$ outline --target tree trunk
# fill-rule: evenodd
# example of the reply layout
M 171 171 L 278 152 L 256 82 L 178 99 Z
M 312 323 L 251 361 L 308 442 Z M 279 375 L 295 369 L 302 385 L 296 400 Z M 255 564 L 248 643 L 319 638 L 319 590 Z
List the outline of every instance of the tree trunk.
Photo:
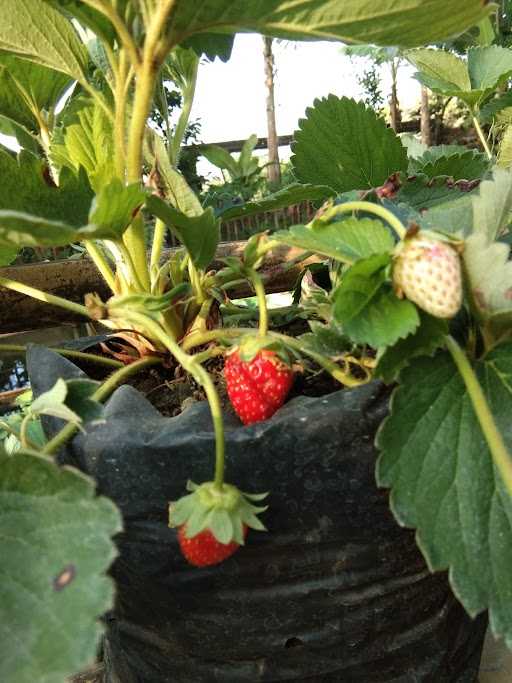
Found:
M 395 60 L 391 60 L 392 85 L 390 101 L 390 107 L 391 127 L 396 132 L 400 132 L 401 120 L 401 114 L 397 91 L 397 64 Z
M 421 142 L 429 147 L 431 144 L 430 111 L 429 106 L 428 91 L 426 87 L 422 85 L 421 90 L 421 99 L 420 120 Z
M 279 185 L 281 180 L 281 176 L 279 160 L 277 131 L 276 127 L 274 89 L 274 60 L 272 48 L 272 38 L 268 37 L 263 37 L 264 45 L 264 57 L 265 83 L 267 90 L 266 102 L 268 138 L 268 150 L 269 164 L 267 168 L 267 176 L 270 185 Z

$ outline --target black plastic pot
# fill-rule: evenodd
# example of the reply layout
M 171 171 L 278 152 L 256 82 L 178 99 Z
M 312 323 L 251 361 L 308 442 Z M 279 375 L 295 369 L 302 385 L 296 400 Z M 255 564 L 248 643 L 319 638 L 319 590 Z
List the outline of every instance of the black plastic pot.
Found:
M 108 617 L 106 648 L 108 683 L 167 683 L 285 681 L 391 683 L 463 683 L 476 681 L 486 620 L 484 616 L 472 622 L 451 593 L 445 574 L 430 574 L 416 548 L 413 532 L 398 527 L 388 509 L 387 493 L 375 488 L 373 436 L 387 409 L 388 394 L 376 383 L 349 391 L 340 391 L 322 398 L 295 398 L 267 422 L 243 428 L 236 417 L 227 415 L 227 479 L 246 491 L 269 491 L 269 510 L 262 517 L 270 532 L 250 532 L 246 547 L 220 566 L 200 570 L 187 565 L 178 551 L 175 531 L 167 527 L 167 503 L 183 495 L 187 479 L 201 482 L 212 477 L 214 442 L 208 405 L 196 404 L 176 418 L 164 418 L 137 392 L 128 385 L 117 390 L 107 405 L 104 423 L 92 425 L 69 446 L 64 458 L 96 478 L 100 492 L 111 497 L 124 513 L 125 531 L 118 539 L 120 555 L 112 570 L 118 589 L 114 613 Z M 36 395 L 50 387 L 58 376 L 70 377 L 78 372 L 71 363 L 42 348 L 33 348 L 28 356 L 29 372 Z

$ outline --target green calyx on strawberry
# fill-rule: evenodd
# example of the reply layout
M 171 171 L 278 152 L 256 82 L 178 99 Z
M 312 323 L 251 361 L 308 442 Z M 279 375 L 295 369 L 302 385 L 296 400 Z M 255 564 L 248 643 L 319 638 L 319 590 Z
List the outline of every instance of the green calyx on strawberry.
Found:
M 393 273 L 393 285 L 398 296 L 404 296 L 418 305 L 421 309 L 438 318 L 451 318 L 456 315 L 462 305 L 462 278 L 460 257 L 455 245 L 424 232 L 417 232 L 399 244 L 394 258 Z
M 240 492 L 235 486 L 223 483 L 219 485 L 214 482 L 207 482 L 200 485 L 188 482 L 187 489 L 190 493 L 169 506 L 169 527 L 178 527 L 178 539 L 182 553 L 189 563 L 195 566 L 208 566 L 218 564 L 233 554 L 244 542 L 248 527 L 262 532 L 266 530 L 257 515 L 266 510 L 267 506 L 259 507 L 253 504 L 264 499 L 267 494 L 249 494 Z
M 276 346 L 275 342 L 266 338 L 252 337 L 246 337 L 240 345 L 232 348 L 226 355 L 224 371 L 228 396 L 236 412 L 244 424 L 250 424 L 268 419 L 282 406 L 292 386 L 294 373 L 284 350 Z

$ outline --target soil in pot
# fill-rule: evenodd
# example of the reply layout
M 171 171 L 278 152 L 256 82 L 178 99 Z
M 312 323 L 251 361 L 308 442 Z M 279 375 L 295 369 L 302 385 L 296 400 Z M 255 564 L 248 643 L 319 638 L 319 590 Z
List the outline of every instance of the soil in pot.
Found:
M 175 531 L 167 527 L 167 504 L 183 495 L 188 478 L 200 483 L 212 477 L 214 440 L 208 405 L 196 401 L 176 417 L 164 417 L 138 392 L 128 385 L 116 390 L 105 409 L 105 422 L 92 424 L 68 446 L 64 458 L 96 478 L 100 492 L 111 497 L 124 513 L 125 531 L 118 538 L 120 555 L 112 570 L 118 589 L 115 611 L 107 617 L 106 680 L 110 683 L 167 683 L 280 681 L 412 683 L 468 683 L 476 681 L 486 617 L 471 621 L 450 591 L 445 574 L 430 574 L 416 548 L 413 532 L 399 528 L 389 512 L 386 492 L 376 488 L 374 477 L 375 451 L 373 444 L 375 432 L 387 411 L 388 393 L 380 384 L 374 383 L 349 391 L 338 391 L 319 397 L 294 397 L 269 421 L 244 428 L 233 414 L 226 413 L 227 478 L 245 491 L 270 491 L 268 511 L 262 516 L 269 533 L 250 532 L 246 546 L 222 565 L 199 570 L 186 564 L 179 551 Z M 30 377 L 36 394 L 51 387 L 58 376 L 77 375 L 76 366 L 48 351 L 35 347 L 28 354 Z

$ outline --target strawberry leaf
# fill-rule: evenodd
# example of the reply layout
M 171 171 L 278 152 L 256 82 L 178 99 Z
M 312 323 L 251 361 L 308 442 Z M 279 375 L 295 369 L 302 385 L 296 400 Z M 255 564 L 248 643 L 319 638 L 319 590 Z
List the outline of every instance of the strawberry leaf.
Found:
M 505 129 L 500 141 L 499 146 L 497 164 L 500 168 L 510 168 L 512 165 L 512 125 L 509 124 Z
M 132 221 L 137 210 L 144 202 L 146 197 L 146 193 L 137 182 L 127 186 L 118 179 L 114 179 L 100 191 L 93 201 L 89 214 L 89 226 L 83 229 L 84 233 L 90 232 L 90 238 L 113 239 L 118 240 Z
M 352 318 L 358 316 L 376 294 L 386 279 L 386 269 L 391 262 L 391 257 L 386 254 L 377 254 L 366 259 L 362 259 L 355 264 L 343 275 L 343 279 L 333 295 L 334 305 L 334 318 L 345 326 Z
M 46 163 L 23 150 L 17 158 L 0 149 L 0 176 L 2 180 L 0 187 L 0 210 L 17 211 L 78 227 L 86 223 L 93 194 L 83 169 L 77 174 L 67 168 L 61 171 L 58 188 L 52 183 Z
M 216 218 L 211 207 L 207 208 L 204 212 L 196 216 L 189 216 L 177 210 L 155 195 L 151 195 L 145 203 L 148 210 L 163 221 L 171 229 L 186 248 L 195 266 L 200 269 L 206 268 L 214 257 L 220 236 L 220 219 Z
M 440 231 L 449 234 L 463 237 L 471 232 L 473 224 L 473 199 L 475 195 L 463 194 L 453 200 L 433 207 L 423 214 L 417 221 L 420 226 L 427 230 Z
M 382 348 L 396 343 L 400 338 L 408 336 L 418 327 L 420 320 L 416 307 L 408 300 L 398 298 L 386 280 L 386 271 L 392 258 L 387 254 L 380 254 L 359 261 L 347 271 L 333 295 L 334 306 L 333 310 L 334 318 L 342 327 L 344 333 L 355 343 L 367 344 L 375 348 Z
M 420 82 L 435 92 L 447 96 L 455 96 L 462 100 L 471 107 L 477 106 L 487 99 L 501 83 L 505 82 L 512 70 L 512 55 L 508 49 L 494 45 L 483 47 L 476 47 L 469 49 L 466 61 L 446 51 L 426 48 L 412 51 L 408 53 L 407 57 L 420 71 L 414 75 Z
M 87 173 L 91 185 L 97 194 L 115 177 L 115 149 L 113 129 L 112 123 L 98 104 L 85 97 L 78 97 L 67 104 L 62 114 L 62 120 L 60 126 L 53 132 L 50 149 L 50 158 L 54 166 L 58 168 L 67 167 L 78 172 L 81 166 Z
M 419 311 L 421 323 L 416 331 L 392 346 L 386 348 L 379 358 L 375 371 L 375 376 L 380 378 L 387 383 L 395 381 L 400 371 L 410 363 L 412 359 L 421 356 L 430 356 L 440 347 L 444 345 L 444 338 L 448 331 L 448 325 L 446 321 L 432 316 L 422 311 Z
M 512 92 L 509 91 L 486 103 L 480 110 L 479 118 L 484 123 L 491 123 L 496 116 L 502 111 L 512 106 Z
M 496 45 L 491 46 L 473 47 L 468 50 L 467 64 L 473 92 L 480 92 L 479 102 L 487 98 L 489 94 L 493 93 L 499 86 L 505 82 L 512 72 L 512 54 L 509 49 Z
M 463 238 L 470 235 L 474 232 L 484 234 L 488 241 L 493 241 L 503 230 L 508 223 L 512 205 L 512 171 L 495 168 L 491 179 L 482 181 L 474 192 L 446 196 L 447 201 L 428 210 L 418 221 L 423 228 L 443 231 Z
M 433 91 L 448 96 L 457 95 L 462 92 L 470 91 L 471 87 L 467 65 L 464 60 L 450 52 L 443 50 L 436 50 L 429 48 L 421 48 L 407 52 L 407 58 L 419 71 L 414 75 L 421 83 Z
M 408 299 L 399 299 L 386 283 L 371 300 L 361 313 L 353 318 L 343 326 L 344 332 L 357 344 L 367 344 L 376 349 L 382 348 L 396 343 L 400 338 L 405 337 L 412 333 L 419 324 L 419 317 L 417 309 Z
M 67 224 L 58 221 L 54 221 L 25 213 L 0 209 L 0 248 L 6 248 L 8 255 L 13 250 L 25 246 L 35 247 L 40 246 L 63 246 L 70 243 L 78 238 L 78 230 Z
M 446 177 L 439 177 L 431 179 L 427 175 L 419 174 L 418 175 L 406 181 L 399 191 L 396 198 L 397 202 L 402 202 L 408 205 L 417 211 L 424 211 L 436 206 L 463 196 L 463 194 L 459 188 L 448 183 Z
M 67 383 L 60 377 L 52 388 L 38 396 L 33 402 L 30 407 L 30 411 L 34 416 L 44 415 L 56 417 L 62 419 L 79 426 L 82 422 L 81 417 L 72 410 L 66 403 L 68 391 Z
M 249 31 L 293 40 L 302 39 L 333 40 L 358 43 L 364 42 L 381 45 L 391 45 L 412 46 L 436 43 L 455 35 L 474 25 L 490 14 L 495 6 L 478 0 L 452 0 L 447 12 L 446 0 L 382 0 L 378 3 L 357 1 L 345 2 L 317 0 L 302 0 L 290 3 L 286 0 L 265 0 L 261 2 L 234 2 L 230 0 L 212 0 L 192 3 L 187 0 L 177 0 L 172 20 L 168 22 L 168 38 L 171 44 L 180 44 L 195 34 L 208 34 L 213 30 L 221 34 L 239 31 Z
M 12 683 L 32 683 L 36 681 L 62 681 L 93 661 L 103 628 L 99 619 L 113 605 L 113 582 L 104 574 L 117 553 L 110 537 L 121 530 L 121 519 L 118 511 L 108 499 L 96 496 L 93 482 L 81 473 L 68 467 L 61 468 L 48 459 L 32 453 L 18 452 L 12 458 L 0 454 L 0 517 L 2 596 L 0 603 L 0 628 L 2 632 L 2 656 L 0 660 L 0 680 Z
M 381 452 L 377 468 L 377 479 L 380 486 L 391 488 L 391 508 L 400 524 L 417 529 L 417 541 L 432 571 L 448 570 L 453 590 L 471 616 L 489 608 L 491 626 L 495 636 L 504 636 L 508 646 L 512 646 L 512 502 L 495 467 L 463 382 L 449 354 L 441 353 L 435 359 L 421 358 L 403 371 L 393 397 L 391 414 L 383 424 L 377 438 L 377 444 Z M 509 449 L 512 445 L 512 344 L 507 344 L 497 348 L 475 367 L 495 419 Z
M 390 252 L 394 246 L 394 240 L 389 230 L 379 221 L 366 218 L 362 219 L 349 217 L 333 222 L 327 222 L 321 218 L 316 219 L 307 226 L 301 225 L 292 226 L 291 229 L 279 231 L 273 234 L 272 238 L 290 246 L 294 246 L 347 263 L 353 263 L 359 259 L 364 258 L 376 253 Z
M 314 105 L 306 110 L 306 118 L 299 121 L 299 130 L 294 133 L 292 164 L 294 173 L 301 182 L 327 185 L 340 193 L 356 189 L 369 189 L 381 186 L 392 173 L 407 170 L 407 154 L 398 137 L 373 110 L 347 97 L 340 98 L 331 94 L 327 98 L 315 100 Z
M 470 180 L 482 177 L 489 167 L 489 161 L 485 155 L 475 150 L 457 146 L 442 146 L 429 148 L 421 157 L 409 161 L 409 174 L 421 173 L 432 179 L 439 176 L 449 176 L 455 181 L 463 179 Z
M 102 404 L 92 398 L 93 394 L 97 389 L 100 383 L 87 379 L 72 379 L 66 381 L 67 389 L 67 393 L 65 401 L 67 406 L 74 413 L 79 416 L 83 423 L 94 421 L 102 418 L 103 410 Z
M 333 321 L 329 325 L 323 324 L 317 321 L 310 321 L 311 332 L 301 335 L 300 340 L 302 345 L 314 352 L 335 359 L 339 358 L 351 348 L 352 344 L 342 330 L 341 326 Z

